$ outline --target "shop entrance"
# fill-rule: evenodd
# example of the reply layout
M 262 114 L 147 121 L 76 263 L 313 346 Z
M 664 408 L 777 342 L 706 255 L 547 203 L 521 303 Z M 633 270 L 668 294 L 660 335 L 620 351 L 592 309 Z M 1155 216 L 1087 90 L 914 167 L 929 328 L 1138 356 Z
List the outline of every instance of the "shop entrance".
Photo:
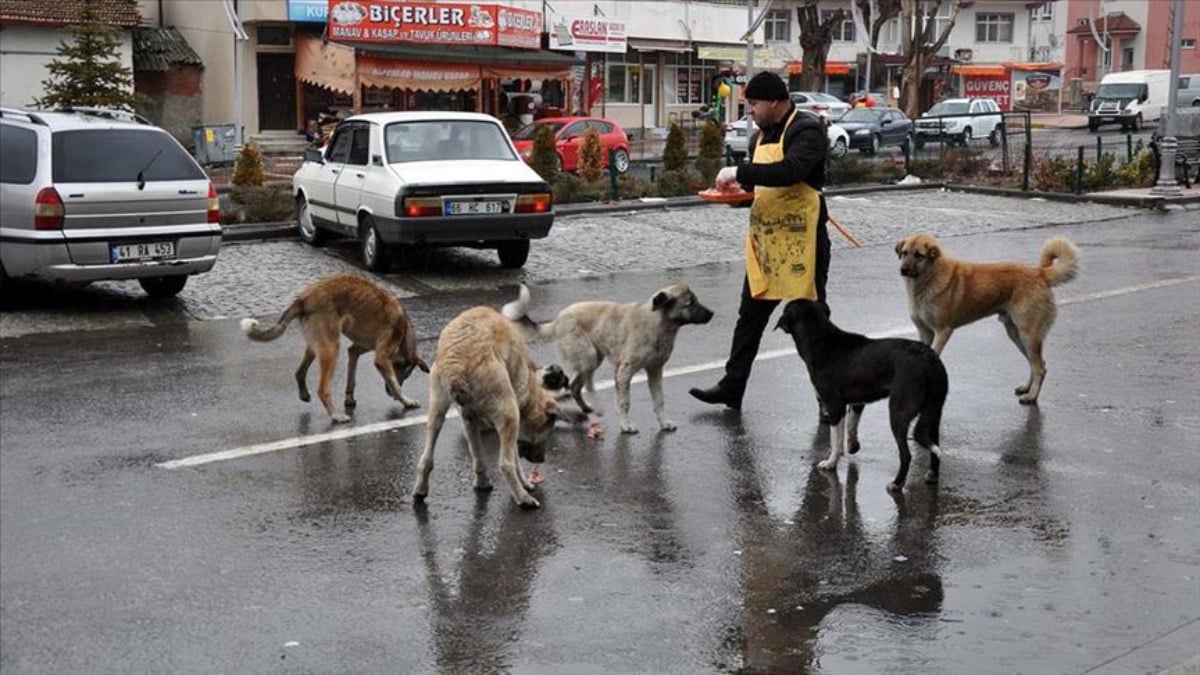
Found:
M 296 119 L 294 66 L 294 58 L 293 54 L 269 53 L 258 53 L 257 58 L 257 70 L 259 121 L 259 130 L 295 130 L 299 126 Z

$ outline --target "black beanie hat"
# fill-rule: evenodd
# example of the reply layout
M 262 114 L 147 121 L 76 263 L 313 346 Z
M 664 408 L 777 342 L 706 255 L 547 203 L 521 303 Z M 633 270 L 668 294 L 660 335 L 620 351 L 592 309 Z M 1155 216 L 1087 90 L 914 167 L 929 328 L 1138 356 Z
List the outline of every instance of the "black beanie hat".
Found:
M 787 87 L 781 78 L 773 72 L 763 71 L 752 77 L 744 89 L 743 98 L 752 100 L 767 101 L 781 101 L 789 99 Z

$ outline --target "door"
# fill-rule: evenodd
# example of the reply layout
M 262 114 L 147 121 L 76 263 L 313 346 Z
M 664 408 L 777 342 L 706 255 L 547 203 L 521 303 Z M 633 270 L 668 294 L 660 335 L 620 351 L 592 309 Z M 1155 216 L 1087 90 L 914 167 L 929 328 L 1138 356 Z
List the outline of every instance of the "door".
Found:
M 369 147 L 370 127 L 365 124 L 353 124 L 350 129 L 348 148 L 346 160 L 337 177 L 334 187 L 334 200 L 337 206 L 338 220 L 342 230 L 352 232 L 357 231 L 357 215 L 361 201 L 363 185 L 369 159 Z
M 573 171 L 577 169 L 579 151 L 582 141 L 581 136 L 586 127 L 586 122 L 578 121 L 569 125 L 560 131 L 558 138 L 557 147 L 559 153 L 562 158 L 563 171 Z
M 642 90 L 641 101 L 645 115 L 645 123 L 646 127 L 651 128 L 657 127 L 657 107 L 655 93 L 657 89 L 657 65 L 645 65 L 642 80 Z
M 295 130 L 299 128 L 296 116 L 294 66 L 294 54 L 258 53 L 257 58 L 257 74 L 259 114 L 259 130 Z
M 313 176 L 306 184 L 310 211 L 316 217 L 335 225 L 338 221 L 334 193 L 334 187 L 348 157 L 352 138 L 352 125 L 343 125 L 335 131 L 325 155 L 325 163 L 313 168 Z

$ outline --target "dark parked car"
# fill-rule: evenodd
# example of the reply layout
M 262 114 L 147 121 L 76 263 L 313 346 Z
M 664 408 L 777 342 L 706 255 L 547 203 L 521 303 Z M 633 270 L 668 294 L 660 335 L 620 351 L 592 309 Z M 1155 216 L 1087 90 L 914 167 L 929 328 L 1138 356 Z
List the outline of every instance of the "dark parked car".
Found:
M 875 155 L 883 146 L 896 146 L 907 149 L 912 123 L 898 108 L 882 107 L 851 109 L 837 122 L 846 129 L 850 138 L 850 147 L 869 155 Z

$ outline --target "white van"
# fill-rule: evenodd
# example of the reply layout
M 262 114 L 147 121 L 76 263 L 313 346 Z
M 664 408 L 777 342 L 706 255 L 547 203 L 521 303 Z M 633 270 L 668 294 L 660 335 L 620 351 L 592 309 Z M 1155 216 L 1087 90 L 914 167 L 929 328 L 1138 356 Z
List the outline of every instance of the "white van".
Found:
M 1179 77 L 1177 100 L 1177 107 L 1200 107 L 1200 73 L 1194 73 L 1192 74 L 1181 74 Z
M 1157 121 L 1168 103 L 1170 80 L 1170 70 L 1141 70 L 1112 73 L 1104 76 L 1089 109 L 1088 120 L 1088 129 L 1095 132 L 1102 124 L 1118 123 L 1125 129 L 1139 130 L 1144 122 Z

